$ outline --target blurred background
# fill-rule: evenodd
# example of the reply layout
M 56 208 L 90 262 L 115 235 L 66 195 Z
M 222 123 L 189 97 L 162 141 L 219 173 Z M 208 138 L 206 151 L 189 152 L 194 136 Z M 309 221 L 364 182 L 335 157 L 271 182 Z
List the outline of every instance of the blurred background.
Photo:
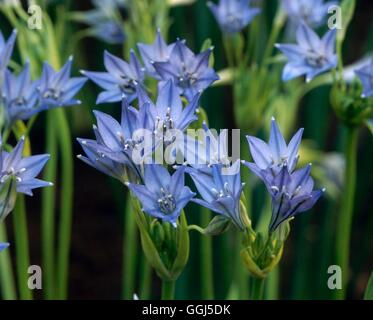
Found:
M 122 287 L 122 276 L 126 266 L 123 262 L 123 235 L 126 194 L 125 188 L 113 180 L 94 170 L 76 159 L 74 183 L 75 184 L 69 295 L 71 299 L 120 299 Z M 334 234 L 339 200 L 343 193 L 333 198 L 325 198 L 312 211 L 301 216 L 293 222 L 291 235 L 286 244 L 285 254 L 280 265 L 280 299 L 323 299 L 329 297 L 327 267 L 333 264 L 333 237 L 323 238 L 323 234 Z M 370 202 L 373 195 L 373 176 L 372 172 L 373 140 L 369 131 L 365 129 L 360 131 L 358 162 L 358 177 L 351 249 L 352 278 L 348 298 L 361 299 L 373 267 L 373 210 Z M 168 38 L 170 42 L 179 37 L 187 39 L 188 46 L 198 53 L 206 38 L 210 38 L 214 46 L 215 70 L 225 69 L 226 64 L 220 31 L 204 0 L 198 0 L 191 5 L 172 8 L 169 13 L 171 23 Z M 302 100 L 297 117 L 297 127 L 305 127 L 305 137 L 317 149 L 333 153 L 342 151 L 341 141 L 345 132 L 335 117 L 329 102 L 330 87 L 322 87 L 313 91 Z M 356 13 L 344 49 L 345 64 L 350 64 L 373 50 L 373 1 L 358 0 Z M 130 47 L 106 43 L 95 37 L 83 37 L 79 42 L 63 44 L 66 54 L 74 54 L 74 74 L 78 74 L 79 69 L 103 71 L 103 53 L 105 49 L 118 56 L 123 56 L 123 51 L 128 54 Z M 230 249 L 238 245 L 231 231 L 213 239 L 214 261 L 215 298 L 224 299 L 234 295 L 230 284 L 235 275 L 235 263 Z M 93 110 L 98 109 L 116 116 L 120 115 L 120 104 L 95 106 L 95 101 L 100 89 L 90 81 L 79 96 L 83 104 L 68 111 L 73 137 L 92 137 Z M 221 86 L 208 89 L 203 95 L 202 104 L 209 116 L 210 128 L 236 128 L 232 105 L 232 93 L 230 87 Z M 199 255 L 201 236 L 195 233 L 191 233 L 191 255 L 186 269 L 178 280 L 176 298 L 181 299 L 201 299 L 199 282 L 201 277 Z M 31 263 L 41 265 L 40 238 L 40 191 L 36 191 L 34 197 L 27 200 L 29 230 L 31 245 Z M 42 115 L 32 132 L 31 138 L 33 153 L 43 153 L 45 149 L 44 123 Z M 93 8 L 91 1 L 70 1 L 71 11 L 87 11 Z M 275 0 L 265 0 L 264 14 L 269 25 L 275 13 Z M 197 224 L 202 222 L 198 206 L 189 205 L 188 222 Z M 77 33 L 86 28 L 85 24 L 72 21 L 64 32 Z M 0 28 L 7 36 L 12 28 L 4 17 L 0 15 Z M 58 6 L 66 1 L 52 1 L 49 14 L 54 18 L 58 13 Z M 152 290 L 155 297 L 159 294 L 159 282 L 154 275 Z M 259 196 L 254 198 L 254 207 L 260 207 L 264 201 Z M 76 155 L 82 153 L 78 143 L 74 141 L 74 151 Z M 143 255 L 139 241 L 136 250 L 140 261 Z M 12 242 L 12 220 L 8 219 L 8 228 Z M 124 20 L 127 13 L 122 10 Z M 254 106 L 256 101 L 250 101 Z

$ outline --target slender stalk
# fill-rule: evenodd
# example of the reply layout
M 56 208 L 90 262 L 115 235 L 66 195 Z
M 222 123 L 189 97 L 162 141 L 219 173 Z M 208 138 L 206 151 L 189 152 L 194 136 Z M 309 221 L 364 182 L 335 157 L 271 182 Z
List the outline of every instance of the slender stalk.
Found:
M 263 300 L 264 294 L 264 289 L 265 279 L 256 278 L 252 277 L 250 283 L 251 281 L 251 289 L 250 296 L 251 300 Z
M 201 255 L 200 260 L 202 293 L 202 299 L 210 300 L 214 299 L 213 261 L 212 241 L 212 237 L 208 236 L 201 236 L 201 248 L 200 253 Z M 210 222 L 211 218 L 211 211 L 203 207 L 201 209 L 201 225 L 205 226 Z
M 55 192 L 54 188 L 44 188 L 42 191 L 42 202 L 41 225 L 42 256 L 43 278 L 43 289 L 46 299 L 53 299 L 55 296 L 55 281 L 54 277 L 55 273 L 54 257 L 55 245 Z M 46 128 L 46 151 L 52 155 L 44 171 L 44 180 L 54 182 L 56 181 L 57 159 L 57 142 L 55 132 L 55 110 L 50 110 L 47 115 Z
M 12 265 L 10 254 L 10 250 L 9 248 L 0 253 L 0 279 L 1 295 L 4 300 L 17 300 L 16 290 Z M 4 223 L 0 223 L 0 242 L 7 242 L 7 236 L 6 227 Z
M 278 265 L 268 276 L 268 280 L 266 284 L 266 289 L 267 287 L 265 298 L 269 300 L 278 300 L 279 298 L 279 288 L 280 270 Z
M 174 299 L 175 291 L 175 281 L 167 281 L 163 280 L 162 283 L 162 294 L 161 299 L 164 300 L 172 300 Z
M 348 127 L 345 154 L 346 159 L 345 180 L 345 190 L 343 196 L 340 215 L 337 223 L 336 246 L 336 254 L 337 264 L 342 268 L 342 290 L 335 290 L 337 299 L 345 299 L 346 297 L 347 288 L 349 273 L 349 258 L 350 246 L 351 230 L 353 215 L 355 193 L 356 181 L 356 164 L 357 156 L 358 134 L 358 128 Z
M 65 112 L 63 109 L 56 109 L 56 116 L 59 126 L 58 136 L 61 155 L 61 203 L 59 231 L 59 235 L 57 263 L 57 297 L 60 299 L 66 299 L 68 294 L 68 282 L 69 258 L 71 239 L 73 200 L 74 185 L 73 180 L 74 171 L 73 164 L 73 154 L 70 130 Z
M 23 195 L 18 195 L 16 203 L 13 214 L 12 213 L 15 238 L 17 276 L 18 280 L 19 295 L 21 300 L 32 300 L 32 293 L 28 287 L 28 268 L 30 265 L 29 247 L 28 234 L 27 222 L 26 217 L 25 200 Z
M 130 192 L 127 197 L 126 208 L 124 214 L 124 223 L 123 246 L 123 251 L 122 284 L 122 295 L 123 299 L 132 299 L 134 293 L 136 269 L 138 247 L 137 234 L 137 227 L 135 221 L 135 217 L 132 209 L 131 198 Z M 142 299 L 144 297 L 139 297 Z
M 139 288 L 140 297 L 142 300 L 146 300 L 150 299 L 151 295 L 151 287 L 152 275 L 152 271 L 151 267 L 143 254 L 141 257 L 140 272 L 140 290 Z

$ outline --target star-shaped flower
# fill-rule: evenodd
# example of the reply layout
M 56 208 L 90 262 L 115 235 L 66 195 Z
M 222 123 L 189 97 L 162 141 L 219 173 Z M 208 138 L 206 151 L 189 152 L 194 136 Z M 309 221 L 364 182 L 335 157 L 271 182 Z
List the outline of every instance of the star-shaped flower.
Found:
M 355 70 L 356 75 L 358 76 L 362 83 L 363 87 L 363 92 L 362 96 L 365 97 L 372 97 L 373 95 L 373 58 L 372 58 L 369 63 L 365 65 L 359 69 Z

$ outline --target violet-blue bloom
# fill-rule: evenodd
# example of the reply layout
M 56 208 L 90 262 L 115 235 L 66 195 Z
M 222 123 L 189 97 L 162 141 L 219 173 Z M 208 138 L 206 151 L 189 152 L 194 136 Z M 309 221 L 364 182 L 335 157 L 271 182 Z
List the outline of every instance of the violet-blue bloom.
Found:
M 105 90 L 100 93 L 97 99 L 97 104 L 105 103 L 118 102 L 125 98 L 130 104 L 136 97 L 136 84 L 142 84 L 144 80 L 144 69 L 140 64 L 133 50 L 131 50 L 129 63 L 105 51 L 104 56 L 104 64 L 107 72 L 99 72 L 81 71 L 83 75 L 85 75 L 99 86 Z
M 297 40 L 298 44 L 277 44 L 276 47 L 284 53 L 288 59 L 288 63 L 285 65 L 282 76 L 283 81 L 288 81 L 302 75 L 306 75 L 306 81 L 308 82 L 318 75 L 334 68 L 337 66 L 338 59 L 335 52 L 336 30 L 330 30 L 321 38 L 308 26 L 302 22 L 297 29 Z
M 3 80 L 3 75 L 9 63 L 13 50 L 16 38 L 17 32 L 18 31 L 14 30 L 13 31 L 11 35 L 6 42 L 5 40 L 2 33 L 0 31 L 0 93 Z
M 148 134 L 153 134 L 153 127 L 148 124 L 154 122 L 148 118 L 152 116 L 149 110 L 149 105 L 145 105 L 138 110 L 130 106 L 125 98 L 122 103 L 122 114 L 120 123 L 111 116 L 99 111 L 94 111 L 97 121 L 97 126 L 94 126 L 94 132 L 97 140 L 78 139 L 88 157 L 79 156 L 80 159 L 104 173 L 114 177 L 124 182 L 125 174 L 133 174 L 137 179 L 142 180 L 142 174 L 138 163 L 134 161 L 133 156 L 134 151 L 143 152 L 143 156 L 151 152 L 143 144 L 144 139 L 149 139 Z M 126 168 L 130 169 L 125 172 Z
M 207 208 L 232 220 L 232 221 L 239 229 L 244 230 L 245 226 L 244 222 L 242 220 L 240 209 L 240 200 L 244 185 L 241 181 L 240 172 L 240 161 L 236 161 L 234 165 L 236 168 L 234 175 L 230 172 L 224 172 L 224 166 L 217 164 L 211 166 L 207 166 L 203 168 L 187 168 L 187 172 L 191 177 L 202 199 L 193 199 L 192 201 L 197 203 Z
M 337 4 L 339 2 L 335 1 L 315 0 L 282 0 L 283 7 L 292 22 L 293 22 L 297 25 L 304 21 L 309 25 L 313 27 L 318 27 L 322 25 L 325 21 L 328 14 L 328 9 L 332 6 Z
M 373 58 L 372 58 L 369 63 L 360 68 L 354 71 L 359 78 L 362 83 L 363 87 L 363 92 L 362 96 L 365 97 L 373 97 Z
M 292 172 L 297 164 L 299 157 L 299 147 L 302 139 L 303 129 L 298 130 L 287 145 L 283 136 L 274 118 L 273 117 L 271 123 L 270 138 L 268 144 L 260 139 L 252 136 L 247 136 L 250 150 L 254 163 L 242 162 L 247 166 L 259 177 L 263 180 L 263 176 L 270 175 L 275 175 L 286 165 L 289 171 Z
M 0 252 L 4 250 L 9 247 L 9 243 L 0 243 Z
M 179 167 L 171 176 L 165 167 L 155 164 L 149 164 L 145 166 L 144 177 L 144 185 L 141 185 L 129 183 L 127 184 L 129 188 L 140 201 L 142 205 L 142 210 L 146 213 L 163 221 L 171 223 L 175 227 L 177 227 L 177 220 L 181 213 L 181 211 L 195 195 L 185 184 L 185 167 L 183 166 Z
M 209 59 L 213 48 L 211 48 L 201 53 L 196 55 L 187 47 L 183 41 L 177 40 L 171 53 L 169 60 L 166 62 L 154 62 L 153 65 L 156 71 L 163 81 L 172 79 L 179 90 L 179 94 L 184 95 L 190 102 L 198 93 L 200 93 L 208 87 L 219 78 L 213 69 L 209 67 Z
M 33 195 L 32 190 L 36 188 L 51 186 L 54 184 L 36 178 L 36 177 L 44 167 L 50 156 L 46 154 L 26 157 L 22 157 L 22 153 L 24 148 L 24 137 L 22 137 L 14 149 L 9 153 L 2 150 L 0 154 L 0 184 L 5 183 L 10 178 L 15 178 L 17 192 L 32 196 Z
M 278 228 L 280 224 L 302 212 L 304 212 L 312 208 L 325 191 L 325 189 L 319 190 L 313 190 L 314 184 L 312 177 L 310 175 L 311 165 L 309 165 L 290 174 L 287 166 L 283 166 L 279 173 L 275 176 L 267 175 L 264 181 L 271 196 L 272 200 L 272 215 L 269 227 L 270 231 L 274 231 Z
M 169 60 L 172 51 L 174 47 L 174 44 L 167 44 L 163 38 L 159 28 L 157 31 L 156 37 L 153 43 L 149 45 L 149 44 L 138 43 L 137 45 L 143 62 L 145 66 L 147 73 L 152 77 L 160 80 L 161 78 L 157 73 L 153 66 L 153 62 L 165 62 Z
M 5 114 L 8 125 L 10 125 L 17 120 L 26 120 L 41 110 L 38 106 L 38 101 L 39 95 L 37 89 L 38 81 L 32 81 L 30 77 L 30 67 L 28 61 L 24 68 L 17 77 L 8 70 L 5 71 L 4 84 L 2 92 L 2 98 L 5 109 Z
M 212 2 L 208 2 L 208 6 L 212 12 L 221 28 L 223 32 L 228 33 L 235 33 L 240 31 L 246 27 L 261 11 L 259 8 L 254 8 L 250 7 L 251 3 L 251 0 L 220 0 L 219 4 L 217 5 Z
M 73 59 L 71 56 L 64 66 L 59 71 L 55 71 L 48 63 L 44 62 L 42 73 L 37 90 L 39 91 L 40 107 L 42 109 L 50 109 L 60 107 L 66 107 L 81 104 L 81 101 L 74 98 L 88 79 L 81 77 L 70 77 Z

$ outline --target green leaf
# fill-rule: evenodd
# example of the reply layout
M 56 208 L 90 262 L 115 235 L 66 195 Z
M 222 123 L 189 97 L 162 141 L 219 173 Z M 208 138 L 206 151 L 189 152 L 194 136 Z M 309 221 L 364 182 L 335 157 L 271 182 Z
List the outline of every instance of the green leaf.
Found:
M 223 234 L 229 228 L 230 224 L 230 220 L 227 218 L 221 215 L 217 215 L 211 220 L 209 224 L 204 230 L 204 234 L 207 235 L 215 236 Z
M 373 135 L 373 119 L 370 119 L 365 122 L 365 123 L 368 128 L 371 132 Z
M 368 282 L 368 283 L 364 296 L 364 300 L 373 300 L 373 271 L 372 273 Z

